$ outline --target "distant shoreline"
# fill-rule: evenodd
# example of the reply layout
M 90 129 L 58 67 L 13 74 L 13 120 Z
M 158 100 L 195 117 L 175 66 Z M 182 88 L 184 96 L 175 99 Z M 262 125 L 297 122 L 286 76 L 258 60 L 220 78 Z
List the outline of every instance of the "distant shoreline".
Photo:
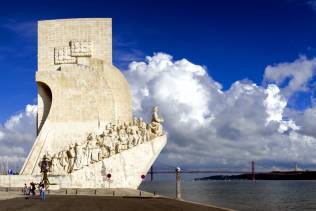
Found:
M 256 181 L 257 180 L 316 180 L 316 171 L 271 171 L 273 172 L 261 173 L 255 173 L 254 175 L 250 173 L 245 174 L 231 175 L 217 175 L 199 178 L 195 178 L 194 180 L 196 181 L 203 180 L 253 180 L 253 175 Z

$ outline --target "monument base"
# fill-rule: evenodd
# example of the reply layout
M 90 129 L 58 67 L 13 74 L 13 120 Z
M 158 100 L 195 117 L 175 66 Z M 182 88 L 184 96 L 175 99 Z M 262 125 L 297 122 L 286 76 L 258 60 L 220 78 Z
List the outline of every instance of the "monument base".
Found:
M 145 176 L 163 148 L 166 144 L 167 140 L 166 134 L 154 139 L 122 152 L 85 167 L 70 174 L 66 175 L 49 175 L 49 182 L 54 185 L 54 190 L 56 187 L 63 188 L 124 188 L 137 189 L 143 180 L 141 175 Z M 28 185 L 32 182 L 39 183 L 42 178 L 40 175 L 0 175 L 0 187 L 23 187 L 25 183 Z

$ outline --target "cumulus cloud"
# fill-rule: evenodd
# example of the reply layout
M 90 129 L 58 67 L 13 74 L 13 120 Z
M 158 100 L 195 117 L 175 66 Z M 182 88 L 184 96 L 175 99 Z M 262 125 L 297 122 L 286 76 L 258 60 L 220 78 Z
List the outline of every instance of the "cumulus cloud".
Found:
M 298 130 L 300 128 L 296 124 L 292 119 L 287 120 L 283 120 L 283 116 L 287 103 L 287 102 L 283 96 L 281 95 L 279 87 L 273 84 L 269 84 L 267 88 L 265 90 L 265 94 L 267 95 L 264 101 L 264 105 L 266 106 L 266 111 L 268 115 L 268 117 L 266 120 L 266 125 L 273 121 L 280 123 L 279 128 L 279 132 L 284 132 L 290 129 L 294 130 Z
M 237 81 L 227 90 L 223 92 L 221 84 L 215 81 L 207 72 L 205 67 L 194 64 L 185 59 L 174 61 L 171 56 L 163 53 L 158 53 L 151 57 L 146 57 L 146 62 L 132 62 L 125 74 L 130 84 L 133 93 L 134 113 L 140 116 L 149 115 L 152 105 L 158 105 L 165 120 L 165 127 L 169 136 L 169 141 L 163 155 L 159 158 L 163 162 L 178 165 L 198 165 L 221 166 L 226 165 L 231 167 L 246 168 L 250 160 L 256 160 L 262 163 L 277 161 L 283 163 L 299 162 L 312 164 L 316 162 L 312 157 L 316 142 L 315 138 L 299 132 L 300 128 L 293 119 L 284 116 L 287 103 L 286 96 L 298 90 L 307 89 L 306 84 L 313 74 L 314 61 L 301 58 L 291 63 L 284 63 L 267 67 L 265 73 L 266 86 L 260 86 L 248 81 Z M 279 85 L 290 75 L 290 83 L 280 90 Z M 275 83 L 269 85 L 268 81 Z M 301 70 L 300 74 L 295 70 Z
M 4 138 L 5 134 L 4 133 L 0 131 L 0 141 Z
M 125 72 L 132 89 L 134 104 L 133 108 L 136 114 L 141 114 L 149 111 L 153 101 L 161 107 L 167 107 L 169 111 L 180 111 L 179 116 L 175 117 L 181 122 L 187 122 L 191 121 L 200 123 L 204 123 L 212 119 L 209 109 L 209 104 L 212 103 L 216 96 L 221 95 L 221 85 L 208 76 L 207 75 L 207 71 L 201 66 L 195 65 L 184 59 L 172 63 L 172 56 L 165 54 L 159 53 L 152 57 L 146 57 L 147 62 L 132 62 L 129 66 L 129 70 Z M 165 104 L 169 101 L 169 105 Z
M 265 93 L 267 96 L 264 101 L 264 105 L 266 106 L 268 115 L 267 122 L 268 123 L 271 121 L 280 121 L 282 120 L 282 116 L 285 106 L 286 108 L 287 103 L 286 101 L 280 93 L 280 89 L 276 85 L 272 84 L 270 84 L 265 91 Z
M 310 83 L 314 78 L 316 74 L 316 58 L 311 59 L 307 59 L 306 57 L 302 56 L 291 63 L 287 62 L 281 63 L 274 65 L 270 65 L 266 67 L 264 75 L 264 83 L 274 83 L 282 88 L 282 93 L 285 97 L 289 98 L 295 93 L 299 91 L 303 92 L 307 92 L 316 87 L 310 85 Z
M 4 124 L 0 125 L 0 171 L 5 171 L 3 170 L 9 167 L 18 171 L 25 159 L 28 154 L 33 142 L 34 142 L 36 133 L 36 121 L 35 121 L 37 110 L 37 105 L 27 105 L 24 110 L 10 117 Z
M 316 123 L 315 125 L 316 119 L 316 109 L 314 106 L 303 111 L 287 110 L 288 116 L 292 116 L 291 117 L 296 123 L 296 124 L 300 125 L 300 129 L 298 132 L 304 135 L 309 136 L 316 138 Z

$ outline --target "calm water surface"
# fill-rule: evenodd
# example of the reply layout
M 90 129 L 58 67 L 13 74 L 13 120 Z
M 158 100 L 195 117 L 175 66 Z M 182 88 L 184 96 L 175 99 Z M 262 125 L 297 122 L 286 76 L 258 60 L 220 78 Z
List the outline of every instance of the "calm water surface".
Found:
M 211 204 L 218 206 L 240 210 L 262 211 L 287 210 L 316 210 L 316 181 L 257 181 L 255 182 L 249 181 L 182 181 L 181 185 L 182 191 L 182 198 L 186 200 Z M 144 181 L 139 189 L 151 192 L 156 191 L 157 194 L 173 197 L 175 196 L 175 182 L 169 181 Z

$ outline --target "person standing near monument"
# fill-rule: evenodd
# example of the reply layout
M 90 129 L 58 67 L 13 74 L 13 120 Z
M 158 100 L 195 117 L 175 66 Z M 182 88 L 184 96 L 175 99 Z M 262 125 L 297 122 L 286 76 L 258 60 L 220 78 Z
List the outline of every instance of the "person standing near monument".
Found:
M 40 185 L 40 198 L 41 200 L 45 200 L 45 186 L 42 182 Z
M 26 184 L 27 183 L 24 184 L 23 193 L 24 195 L 28 195 L 27 192 L 28 192 L 28 188 Z
M 35 183 L 33 182 L 30 183 L 30 189 L 31 187 L 30 191 L 33 197 L 34 195 L 35 197 L 35 189 L 36 191 Z

